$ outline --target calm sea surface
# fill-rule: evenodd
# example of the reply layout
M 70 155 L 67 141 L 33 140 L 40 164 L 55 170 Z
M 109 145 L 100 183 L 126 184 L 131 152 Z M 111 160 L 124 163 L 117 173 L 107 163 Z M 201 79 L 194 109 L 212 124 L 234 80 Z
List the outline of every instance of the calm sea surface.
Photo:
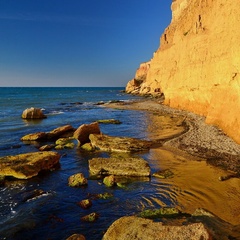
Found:
M 87 153 L 76 149 L 61 150 L 60 168 L 52 172 L 27 180 L 16 181 L 8 180 L 4 186 L 0 187 L 0 239 L 65 239 L 75 233 L 81 233 L 88 239 L 101 239 L 104 233 L 113 221 L 122 216 L 136 214 L 143 210 L 165 206 L 177 207 L 184 211 L 192 211 L 199 207 L 203 207 L 224 219 L 234 224 L 240 224 L 239 205 L 240 194 L 239 179 L 234 179 L 224 182 L 218 182 L 218 176 L 224 172 L 209 166 L 204 162 L 195 162 L 161 148 L 153 149 L 148 153 L 138 154 L 149 162 L 152 172 L 169 168 L 174 172 L 174 178 L 162 180 L 154 178 L 138 179 L 129 183 L 125 188 L 108 188 L 103 185 L 100 180 L 89 180 L 87 188 L 69 188 L 67 182 L 70 175 L 81 172 L 88 178 L 88 160 L 94 157 L 107 157 L 112 155 L 102 152 Z M 100 125 L 101 131 L 107 135 L 134 137 L 144 139 L 151 139 L 152 133 L 156 136 L 160 123 L 157 115 L 141 111 L 110 109 L 95 104 L 101 101 L 122 100 L 126 101 L 139 98 L 121 93 L 122 88 L 0 88 L 0 156 L 12 155 L 29 152 L 37 151 L 36 145 L 27 145 L 21 142 L 20 138 L 26 134 L 41 131 L 47 132 L 64 125 L 69 124 L 76 128 L 83 124 L 90 123 L 100 119 L 119 119 L 123 124 L 115 125 Z M 23 110 L 30 107 L 42 108 L 48 118 L 38 121 L 26 121 L 20 118 Z M 81 209 L 76 203 L 87 198 L 89 194 L 106 193 L 113 193 L 113 198 L 106 200 L 94 200 L 91 208 L 87 210 Z M 24 195 L 36 189 L 44 190 L 47 194 L 31 201 L 23 201 Z M 95 223 L 83 223 L 80 218 L 92 212 L 97 212 L 100 217 Z

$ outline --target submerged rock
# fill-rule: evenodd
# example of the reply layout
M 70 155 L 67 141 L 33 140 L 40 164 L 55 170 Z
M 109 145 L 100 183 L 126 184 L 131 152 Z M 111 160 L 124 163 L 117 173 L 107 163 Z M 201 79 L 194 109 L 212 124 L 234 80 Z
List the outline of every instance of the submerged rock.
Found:
M 176 208 L 165 207 L 165 208 L 154 209 L 150 209 L 142 211 L 139 215 L 138 213 L 138 217 L 153 219 L 157 218 L 168 217 L 175 217 L 181 214 L 183 214 Z
M 90 160 L 89 161 L 89 170 L 92 175 L 105 174 L 121 175 L 130 176 L 149 176 L 150 174 L 150 168 L 148 162 L 141 158 L 135 158 L 113 157 L 111 158 L 94 158 Z
M 158 240 L 176 240 L 174 239 L 183 240 L 189 239 L 194 240 L 211 240 L 212 238 L 207 229 L 202 223 L 195 223 L 184 226 L 165 226 L 160 222 L 153 222 L 152 220 L 131 216 L 126 216 L 128 217 L 123 217 L 117 220 L 108 228 L 107 232 L 103 235 L 103 240 L 124 240 L 135 239 Z
M 93 146 L 98 149 L 104 151 L 127 152 L 131 152 L 144 151 L 149 150 L 152 144 L 151 142 L 144 140 L 137 139 L 133 138 L 123 137 L 114 137 L 101 134 L 90 134 L 89 138 L 91 142 L 92 146 Z
M 99 214 L 94 212 L 92 213 L 87 215 L 83 217 L 81 217 L 81 221 L 88 222 L 94 222 L 99 218 Z
M 163 170 L 153 173 L 153 176 L 159 178 L 164 179 L 168 178 L 172 178 L 174 175 L 172 171 L 168 169 L 164 170 Z
M 99 123 L 106 124 L 121 124 L 121 121 L 114 119 L 102 119 L 104 120 L 100 120 L 96 121 Z
M 43 119 L 47 117 L 47 116 L 43 114 L 42 110 L 40 108 L 36 108 L 30 107 L 32 108 L 25 109 L 22 114 L 22 118 L 25 119 Z
M 94 122 L 90 124 L 84 124 L 82 125 L 74 132 L 73 137 L 79 141 L 79 146 L 80 146 L 86 143 L 90 142 L 89 137 L 90 134 L 100 134 L 100 130 L 98 122 Z
M 65 148 L 73 149 L 75 145 L 73 141 L 75 139 L 71 138 L 60 138 L 54 143 L 56 144 L 55 149 L 67 149 Z
M 43 152 L 37 152 L 21 154 L 13 156 L 10 156 L 0 157 L 0 175 L 7 176 L 9 176 L 20 179 L 27 179 L 38 175 L 39 172 L 43 170 L 50 170 L 54 168 L 59 162 L 60 158 L 60 154 L 50 151 L 47 151 Z
M 77 206 L 78 204 L 81 208 L 86 209 L 90 208 L 92 205 L 92 201 L 89 199 L 85 199 L 79 202 L 77 202 Z
M 104 200 L 108 199 L 113 198 L 113 194 L 112 193 L 104 192 L 106 193 L 92 194 L 88 194 L 89 196 L 90 197 L 94 199 L 103 199 Z
M 82 173 L 79 173 L 75 174 L 69 177 L 68 180 L 68 185 L 71 187 L 78 187 L 83 186 L 88 184 L 88 180 L 86 179 Z

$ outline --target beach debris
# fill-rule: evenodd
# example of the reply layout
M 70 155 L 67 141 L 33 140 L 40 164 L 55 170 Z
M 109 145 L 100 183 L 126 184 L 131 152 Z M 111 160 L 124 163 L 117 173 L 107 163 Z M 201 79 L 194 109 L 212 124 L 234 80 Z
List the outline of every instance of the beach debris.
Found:
M 69 177 L 68 180 L 68 185 L 71 187 L 78 187 L 83 186 L 88 184 L 88 182 L 87 178 L 84 177 L 83 173 L 78 173 L 76 174 L 75 174 Z

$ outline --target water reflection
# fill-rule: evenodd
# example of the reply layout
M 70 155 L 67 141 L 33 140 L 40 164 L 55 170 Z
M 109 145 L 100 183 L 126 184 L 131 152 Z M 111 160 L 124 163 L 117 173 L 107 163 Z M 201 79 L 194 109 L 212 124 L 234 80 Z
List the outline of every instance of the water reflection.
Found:
M 182 156 L 174 153 L 163 148 L 158 149 L 152 149 L 148 155 L 149 161 L 153 170 L 166 169 L 170 169 L 174 173 L 174 177 L 169 179 L 161 179 L 161 184 L 168 184 L 168 189 L 165 190 L 172 201 L 176 203 L 183 211 L 191 213 L 197 208 L 204 208 L 220 217 L 222 219 L 235 225 L 240 224 L 240 179 L 233 179 L 223 182 L 219 181 L 218 177 L 227 173 L 220 169 L 218 169 L 209 165 L 204 161 L 198 161 L 190 156 Z M 158 188 L 162 191 L 161 187 Z

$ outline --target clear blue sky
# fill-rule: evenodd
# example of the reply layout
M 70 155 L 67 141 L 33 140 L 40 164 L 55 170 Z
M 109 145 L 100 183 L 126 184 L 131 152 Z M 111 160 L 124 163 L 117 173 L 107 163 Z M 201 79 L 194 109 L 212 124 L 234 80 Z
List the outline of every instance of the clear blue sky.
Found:
M 0 0 L 0 87 L 7 86 L 79 86 L 125 86 L 128 81 L 133 78 L 140 63 L 151 59 L 154 51 L 159 47 L 160 36 L 171 21 L 171 0 Z

